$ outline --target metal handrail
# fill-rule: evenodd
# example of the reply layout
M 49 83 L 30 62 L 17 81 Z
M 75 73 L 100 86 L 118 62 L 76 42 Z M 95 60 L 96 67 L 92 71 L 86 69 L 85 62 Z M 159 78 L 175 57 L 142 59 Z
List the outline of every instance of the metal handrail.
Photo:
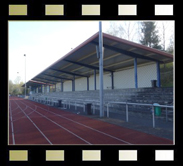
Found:
M 107 105 L 107 117 L 109 117 L 109 105 L 112 104 L 125 104 L 126 106 L 126 120 L 128 123 L 128 105 L 135 105 L 148 106 L 152 107 L 152 114 L 153 128 L 155 128 L 155 118 L 154 111 L 154 107 L 162 107 L 166 108 L 166 122 L 167 120 L 167 108 L 174 108 L 174 106 L 162 105 L 147 104 L 137 103 L 123 102 L 108 102 Z
M 118 102 L 112 101 L 114 102 L 106 102 L 106 104 L 103 104 L 107 106 L 107 117 L 109 117 L 109 105 L 112 104 L 121 104 L 126 105 L 126 121 L 128 122 L 129 117 L 128 114 L 128 106 L 131 105 L 147 106 L 152 107 L 152 114 L 153 128 L 155 128 L 155 117 L 154 108 L 158 106 L 159 107 L 166 108 L 166 122 L 167 120 L 167 116 L 168 118 L 167 112 L 167 108 L 174 108 L 174 106 L 166 105 L 158 105 L 150 104 L 138 103 L 122 102 Z M 96 103 L 100 103 L 100 101 L 96 100 L 84 100 L 83 102 L 83 99 L 76 99 L 66 98 L 46 96 L 48 101 L 55 100 L 60 100 L 58 99 L 65 101 L 65 103 L 64 101 L 66 108 L 69 104 L 69 110 L 70 108 L 70 104 L 73 103 L 74 103 L 75 109 L 76 111 L 78 103 L 83 103 L 83 110 L 85 113 L 85 109 L 84 105 L 87 103 L 92 103 L 93 108 L 93 112 L 95 112 L 95 107 Z M 46 97 L 40 96 L 38 96 L 40 97 L 35 97 L 35 100 L 39 101 L 38 100 Z

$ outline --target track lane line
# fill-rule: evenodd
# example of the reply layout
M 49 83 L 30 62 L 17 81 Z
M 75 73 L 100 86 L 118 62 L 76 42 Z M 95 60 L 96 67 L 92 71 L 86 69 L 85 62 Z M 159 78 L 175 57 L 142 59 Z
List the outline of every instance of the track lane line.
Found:
M 12 137 L 13 145 L 15 145 L 14 131 L 14 128 L 12 118 L 12 114 L 11 105 L 11 101 L 10 104 L 10 110 L 9 108 L 10 112 L 11 123 L 12 133 Z
M 127 144 L 132 145 L 134 145 L 124 140 L 111 135 L 106 133 L 93 128 L 78 122 L 63 116 L 59 114 L 54 113 L 43 108 L 39 106 L 36 107 L 38 107 L 55 115 L 68 120 L 80 125 L 90 129 L 97 132 L 112 138 Z M 32 104 L 31 102 L 30 104 Z
M 86 143 L 90 145 L 93 145 L 91 143 L 82 138 L 76 134 L 67 129 L 54 121 L 42 114 L 37 111 L 36 111 L 32 108 L 29 106 L 28 107 L 33 110 L 38 114 L 45 118 L 46 119 L 50 121 L 61 128 L 65 130 L 71 134 L 75 136 L 80 139 Z M 22 103 L 25 105 L 27 104 Z M 21 100 L 20 102 L 22 102 Z
M 18 105 L 16 101 L 15 102 L 25 115 L 32 123 L 38 130 L 49 143 L 49 144 L 54 145 L 52 143 L 44 134 L 38 127 L 31 119 L 29 116 L 27 116 L 23 109 Z
M 25 114 L 24 116 L 21 117 L 14 120 L 12 121 L 14 122 L 24 118 L 26 118 Z M 33 111 L 27 114 L 28 115 L 29 115 L 33 113 L 34 112 L 36 111 Z

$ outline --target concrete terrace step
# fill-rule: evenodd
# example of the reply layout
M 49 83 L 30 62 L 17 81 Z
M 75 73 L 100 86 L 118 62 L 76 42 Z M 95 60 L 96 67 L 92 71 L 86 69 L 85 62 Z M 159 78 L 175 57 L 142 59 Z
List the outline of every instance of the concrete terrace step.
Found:
M 173 102 L 173 88 L 139 88 L 137 89 L 133 88 L 131 89 L 120 89 L 108 90 L 104 90 L 104 100 L 107 101 L 120 101 L 124 102 L 125 101 L 139 103 L 158 103 L 163 104 L 166 102 Z M 67 98 L 74 99 L 91 100 L 96 99 L 94 100 L 99 100 L 99 90 L 93 90 L 89 91 L 84 91 L 64 92 L 55 92 L 44 94 L 34 94 L 31 96 L 38 97 L 42 97 L 46 96 L 49 98 Z

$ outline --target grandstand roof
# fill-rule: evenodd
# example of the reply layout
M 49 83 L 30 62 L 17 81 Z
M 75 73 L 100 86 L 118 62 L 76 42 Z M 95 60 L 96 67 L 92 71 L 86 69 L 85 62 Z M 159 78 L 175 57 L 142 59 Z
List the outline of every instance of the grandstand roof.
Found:
M 62 81 L 71 80 L 75 77 L 75 79 L 81 77 L 88 77 L 94 73 L 94 70 L 96 70 L 96 73 L 99 73 L 99 61 L 97 57 L 96 49 L 96 45 L 98 45 L 98 40 L 99 34 L 98 32 L 92 36 L 88 39 L 72 50 L 64 56 L 62 57 L 54 63 L 38 74 L 26 83 L 28 87 L 29 86 L 33 85 L 33 81 L 37 81 L 46 84 L 53 84 L 58 83 Z M 173 55 L 166 52 L 155 49 L 139 44 L 126 40 L 103 33 L 103 41 L 104 53 L 103 64 L 104 72 L 109 72 L 116 71 L 122 68 L 126 68 L 134 66 L 134 58 L 137 58 L 137 65 L 142 64 L 150 62 L 155 62 L 159 61 L 161 63 L 173 62 Z

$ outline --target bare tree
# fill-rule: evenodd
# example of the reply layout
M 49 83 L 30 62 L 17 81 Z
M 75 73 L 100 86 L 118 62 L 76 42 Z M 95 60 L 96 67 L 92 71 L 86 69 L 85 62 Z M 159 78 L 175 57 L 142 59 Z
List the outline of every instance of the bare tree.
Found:
M 167 50 L 167 46 L 170 47 L 167 45 L 170 45 L 171 40 L 174 30 L 173 24 L 169 21 L 158 21 L 157 24 L 159 28 L 159 36 L 160 36 L 163 50 Z
M 15 84 L 19 84 L 20 83 L 21 77 L 19 76 L 17 76 L 15 80 L 14 79 Z
M 120 21 L 118 22 L 110 22 L 110 26 L 108 30 L 107 29 L 107 33 L 112 35 L 115 36 L 128 40 L 133 41 L 138 41 L 138 26 L 137 28 L 138 22 L 134 21 Z
M 172 34 L 169 39 L 169 44 L 166 50 L 167 52 L 173 54 L 174 50 L 174 34 Z

